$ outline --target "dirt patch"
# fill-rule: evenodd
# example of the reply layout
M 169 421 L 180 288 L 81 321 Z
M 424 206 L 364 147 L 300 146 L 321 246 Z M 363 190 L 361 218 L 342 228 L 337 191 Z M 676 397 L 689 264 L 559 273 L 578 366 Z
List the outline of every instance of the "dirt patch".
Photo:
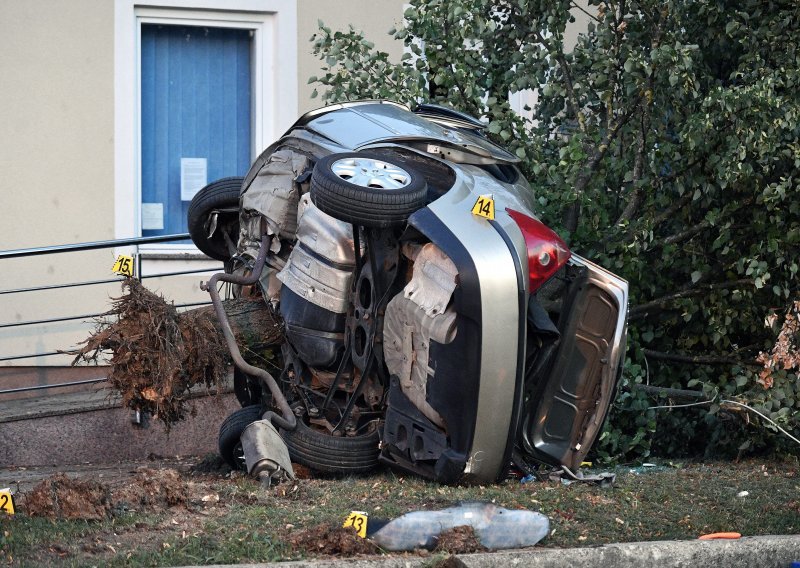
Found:
M 230 474 L 232 469 L 222 457 L 217 454 L 208 454 L 190 468 L 189 470 L 192 475 L 204 475 L 225 476 Z
M 488 549 L 482 545 L 473 527 L 465 525 L 452 528 L 442 532 L 438 537 L 435 552 L 447 552 L 457 554 L 461 554 L 485 551 Z
M 332 527 L 328 525 L 319 525 L 314 527 L 296 532 L 287 538 L 289 545 L 296 551 L 316 555 L 339 555 L 350 556 L 360 554 L 376 554 L 380 551 L 375 544 L 358 536 L 353 530 L 340 527 Z
M 151 509 L 157 509 L 185 505 L 188 499 L 188 492 L 186 483 L 182 480 L 180 473 L 173 469 L 143 469 L 137 472 L 132 482 L 112 492 L 112 501 L 116 509 L 137 509 L 141 507 L 147 507 Z
M 30 516 L 36 516 L 57 519 L 101 520 L 106 517 L 111 507 L 111 501 L 108 487 L 101 483 L 71 479 L 62 472 L 40 482 L 32 491 L 23 495 L 20 501 L 20 509 L 24 511 Z
M 188 489 L 179 472 L 173 469 L 155 469 L 143 468 L 136 472 L 132 480 L 117 487 L 96 481 L 72 479 L 60 472 L 42 481 L 30 491 L 22 495 L 20 501 L 20 509 L 29 516 L 64 519 L 100 520 L 116 512 L 147 507 L 150 511 L 185 505 L 188 501 Z
M 431 564 L 431 568 L 464 568 L 468 566 L 456 556 L 450 555 L 438 560 Z

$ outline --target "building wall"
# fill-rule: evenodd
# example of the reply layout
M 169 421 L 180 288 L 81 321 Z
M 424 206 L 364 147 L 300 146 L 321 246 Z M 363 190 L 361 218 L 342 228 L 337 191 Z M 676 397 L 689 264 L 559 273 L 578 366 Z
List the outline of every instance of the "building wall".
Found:
M 115 152 L 136 152 L 129 142 L 115 140 L 115 77 L 132 70 L 115 68 L 115 2 L 108 0 L 71 0 L 65 3 L 48 0 L 18 0 L 4 2 L 0 28 L 0 148 L 0 185 L 5 202 L 0 209 L 0 250 L 122 238 L 115 224 Z M 297 0 L 296 29 L 297 39 L 296 114 L 321 106 L 319 99 L 311 100 L 308 76 L 319 74 L 320 63 L 311 53 L 310 39 L 320 19 L 334 28 L 346 28 L 348 23 L 365 30 L 377 46 L 399 58 L 403 46 L 393 44 L 385 32 L 402 19 L 402 1 L 339 0 Z M 116 250 L 104 250 L 0 261 L 0 290 L 109 278 Z M 119 283 L 96 286 L 0 296 L 0 324 L 96 313 L 108 310 L 110 297 L 120 294 Z M 94 325 L 89 320 L 0 329 L 0 357 L 68 349 L 87 336 Z M 187 277 L 148 281 L 148 285 L 179 303 L 207 299 L 198 283 L 208 275 L 192 275 Z M 12 362 L 0 362 L 0 366 L 65 365 L 72 359 L 65 355 Z M 149 260 L 145 268 L 147 272 L 176 270 L 188 262 Z M 203 9 L 212 0 L 176 0 L 163 3 Z M 220 265 L 202 261 L 189 261 L 189 269 Z M 280 116 L 279 124 L 289 126 L 297 116 Z M 280 132 L 265 135 L 264 147 Z M 259 0 L 241 0 L 258 8 Z M 263 148 L 254 148 L 254 156 Z
M 113 238 L 114 99 L 113 82 L 113 3 L 94 0 L 78 0 L 56 3 L 45 0 L 5 1 L 0 26 L 0 72 L 3 78 L 0 94 L 0 183 L 5 204 L 0 210 L 0 250 Z M 108 274 L 108 258 L 112 253 L 76 253 L 60 259 L 48 255 L 34 259 L 0 260 L 0 290 L 78 280 L 85 274 Z M 74 289 L 67 291 L 0 296 L 0 324 L 76 314 L 89 307 L 84 300 L 87 290 Z M 86 326 L 70 322 L 58 325 L 0 329 L 0 357 L 66 348 Z M 27 365 L 49 363 L 45 358 L 26 361 Z
M 113 237 L 113 216 L 106 213 L 113 208 L 113 85 L 113 3 L 99 0 L 72 0 L 68 2 L 54 2 L 46 0 L 3 2 L 3 15 L 0 19 L 0 69 L 3 79 L 0 91 L 0 149 L 3 195 L 1 249 L 106 239 Z
M 318 20 L 322 20 L 325 25 L 333 30 L 346 30 L 351 23 L 355 29 L 365 32 L 367 39 L 375 44 L 375 49 L 387 52 L 394 61 L 399 61 L 403 51 L 403 44 L 394 40 L 387 32 L 401 23 L 404 2 L 396 0 L 353 0 L 333 2 L 329 0 L 299 0 L 298 11 L 298 41 L 299 51 L 298 70 L 300 113 L 323 105 L 318 98 L 314 99 L 310 98 L 314 86 L 307 83 L 308 77 L 319 75 L 322 63 L 311 54 L 312 45 L 309 39 L 318 29 Z

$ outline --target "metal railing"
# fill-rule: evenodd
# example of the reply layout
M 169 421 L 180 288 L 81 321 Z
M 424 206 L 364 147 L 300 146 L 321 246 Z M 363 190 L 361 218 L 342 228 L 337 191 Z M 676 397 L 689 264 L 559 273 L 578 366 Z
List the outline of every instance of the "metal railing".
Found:
M 71 244 L 0 251 L 0 260 L 26 258 L 47 255 L 115 248 L 148 244 L 173 242 L 191 238 L 188 233 L 167 235 L 98 241 Z M 15 294 L 27 294 L 38 292 L 115 283 L 124 281 L 124 275 L 112 278 L 98 279 L 0 290 L 0 296 Z M 17 328 L 100 318 L 106 314 L 107 310 L 101 312 L 13 322 L 0 322 L 0 329 Z M 133 277 L 140 281 L 151 278 L 162 278 L 204 273 L 218 272 L 219 268 L 206 268 L 142 275 L 142 256 L 138 251 L 134 254 L 135 260 Z M 104 382 L 108 378 L 96 378 L 84 380 L 60 383 L 0 389 L 0 396 L 8 394 L 60 388 Z M 48 357 L 65 354 L 63 350 L 0 356 L 0 362 L 21 361 L 41 357 Z M 186 308 L 210 304 L 210 301 L 175 304 L 175 308 Z

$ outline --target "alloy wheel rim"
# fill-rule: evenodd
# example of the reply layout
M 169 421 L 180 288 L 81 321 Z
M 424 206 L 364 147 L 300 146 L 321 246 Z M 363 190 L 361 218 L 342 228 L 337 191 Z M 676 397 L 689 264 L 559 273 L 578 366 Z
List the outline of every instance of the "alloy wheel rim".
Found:
M 331 171 L 339 178 L 352 184 L 365 187 L 387 190 L 393 190 L 400 189 L 409 185 L 411 181 L 411 175 L 405 170 L 393 164 L 373 158 L 355 157 L 337 159 L 331 166 Z

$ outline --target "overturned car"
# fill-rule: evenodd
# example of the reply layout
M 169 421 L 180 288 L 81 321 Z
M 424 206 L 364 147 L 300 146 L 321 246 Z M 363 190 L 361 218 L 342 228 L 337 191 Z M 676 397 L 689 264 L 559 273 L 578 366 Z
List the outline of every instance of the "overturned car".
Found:
M 332 105 L 306 114 L 256 160 L 246 177 L 212 184 L 195 197 L 189 212 L 190 233 L 201 250 L 226 261 L 227 273 L 218 280 L 254 286 L 280 314 L 286 328 L 279 373 L 254 368 L 237 356 L 236 390 L 243 407 L 226 420 L 220 431 L 220 452 L 232 465 L 242 461 L 240 437 L 247 425 L 263 416 L 277 426 L 293 461 L 326 473 L 367 472 L 381 462 L 440 482 L 492 482 L 503 478 L 512 465 L 529 472 L 541 462 L 575 471 L 596 439 L 613 397 L 626 348 L 627 282 L 569 250 L 557 234 L 537 220 L 533 193 L 516 166 L 517 158 L 489 141 L 482 133 L 484 124 L 466 115 L 436 105 L 421 105 L 414 111 L 383 100 Z M 215 281 L 208 290 L 217 296 Z

